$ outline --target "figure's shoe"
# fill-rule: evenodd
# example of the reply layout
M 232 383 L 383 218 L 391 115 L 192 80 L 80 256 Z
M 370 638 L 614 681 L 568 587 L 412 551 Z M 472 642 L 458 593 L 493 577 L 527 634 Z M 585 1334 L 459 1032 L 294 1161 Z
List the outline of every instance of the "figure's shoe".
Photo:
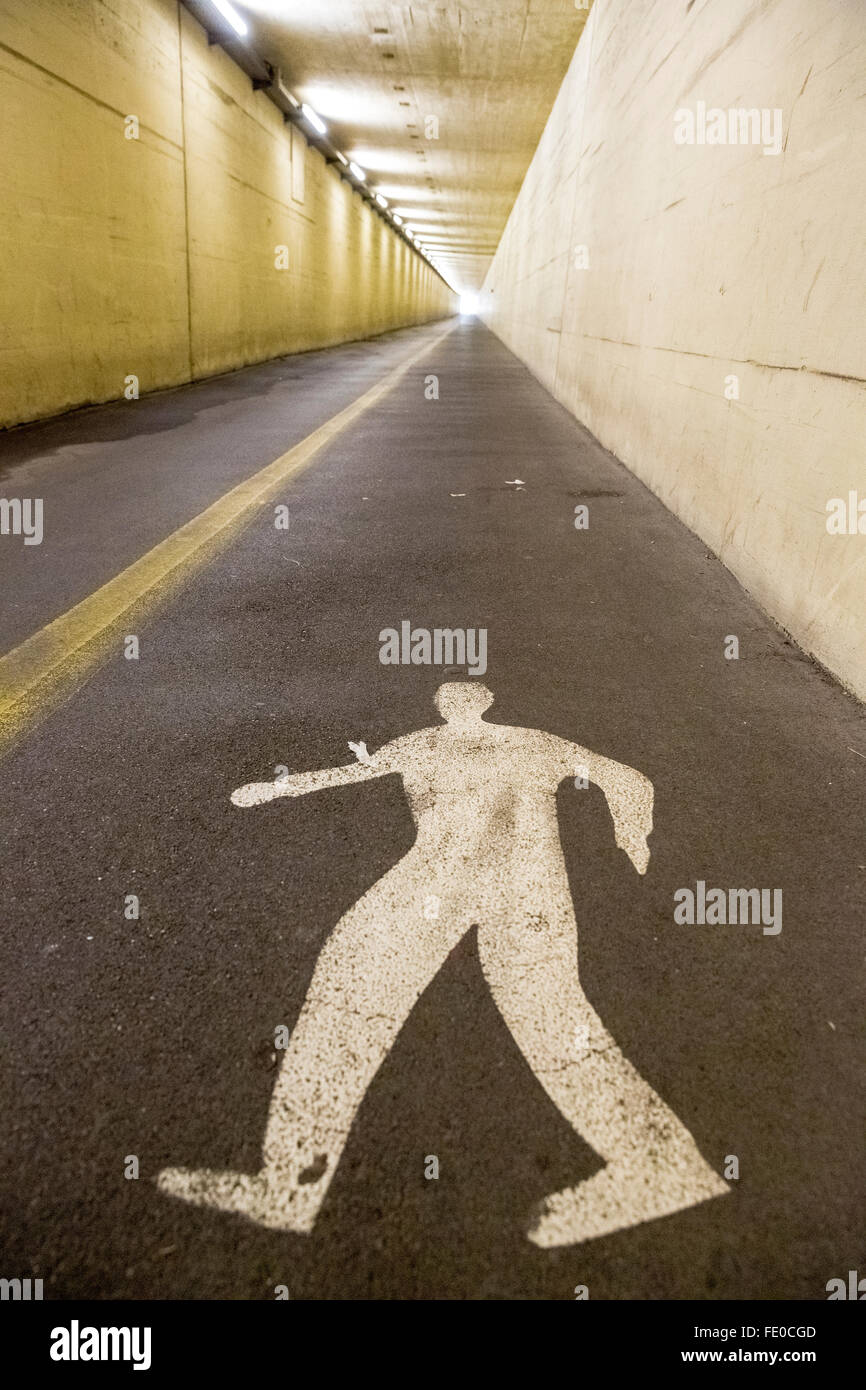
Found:
M 682 1211 L 710 1199 L 730 1193 L 730 1187 L 708 1166 L 696 1149 L 685 1166 L 647 1164 L 644 1168 L 615 1160 L 578 1186 L 561 1190 L 546 1199 L 542 1212 L 526 1234 L 538 1247 L 547 1248 L 576 1244 Z
M 240 1215 L 270 1229 L 306 1234 L 312 1230 L 321 1204 L 321 1193 L 314 1190 L 319 1184 L 292 1186 L 274 1181 L 266 1171 L 252 1175 L 235 1172 L 198 1169 L 171 1168 L 162 1170 L 157 1177 L 157 1185 L 161 1191 L 194 1204 Z

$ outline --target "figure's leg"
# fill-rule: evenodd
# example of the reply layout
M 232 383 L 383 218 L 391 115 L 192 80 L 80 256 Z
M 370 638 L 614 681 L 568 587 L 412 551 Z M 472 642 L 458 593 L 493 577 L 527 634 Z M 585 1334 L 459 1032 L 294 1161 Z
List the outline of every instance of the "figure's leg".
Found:
M 577 970 L 576 928 L 571 910 L 555 898 L 552 883 L 539 888 L 538 911 L 524 914 L 480 929 L 479 942 L 483 969 L 501 1014 L 532 1069 L 564 1116 L 608 1165 L 582 1184 L 552 1195 L 528 1237 L 544 1248 L 576 1243 L 675 1212 L 730 1190 L 703 1158 L 688 1130 L 625 1058 L 581 990 Z
M 466 916 L 452 907 L 441 888 L 439 916 L 433 921 L 424 916 L 425 903 L 437 889 L 416 862 L 406 863 L 411 854 L 374 885 L 341 919 L 320 953 L 308 992 L 285 1053 L 271 1101 L 263 1147 L 263 1166 L 257 1175 L 178 1169 L 163 1170 L 157 1182 L 162 1190 L 196 1203 L 240 1213 L 270 1228 L 303 1232 L 311 1230 L 344 1148 L 353 1120 L 367 1089 L 415 1003 L 467 928 Z

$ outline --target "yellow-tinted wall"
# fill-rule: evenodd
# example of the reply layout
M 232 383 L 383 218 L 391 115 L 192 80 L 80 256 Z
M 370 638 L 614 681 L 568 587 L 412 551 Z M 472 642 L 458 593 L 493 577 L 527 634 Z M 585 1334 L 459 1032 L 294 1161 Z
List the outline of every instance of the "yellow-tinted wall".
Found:
M 491 327 L 573 413 L 707 543 L 802 646 L 866 698 L 866 523 L 853 535 L 828 532 L 830 500 L 866 502 L 866 302 L 864 264 L 866 189 L 865 0 L 596 0 L 485 282 L 480 310 Z M 778 143 L 677 143 L 678 111 L 697 113 L 699 102 L 708 110 L 750 110 L 779 115 Z
M 455 310 L 456 299 L 441 280 L 303 139 L 218 46 L 209 47 L 203 29 L 176 0 L 0 0 L 0 157 L 2 164 L 0 295 L 0 426 L 123 395 L 127 378 L 135 375 L 141 393 L 293 351 L 319 347 L 445 316 Z

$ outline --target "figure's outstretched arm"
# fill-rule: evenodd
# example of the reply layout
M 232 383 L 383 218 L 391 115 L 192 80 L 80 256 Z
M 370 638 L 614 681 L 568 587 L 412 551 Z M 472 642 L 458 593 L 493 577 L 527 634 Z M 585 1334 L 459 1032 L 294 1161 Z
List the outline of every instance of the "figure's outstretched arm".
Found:
M 270 782 L 250 783 L 237 789 L 230 795 L 233 805 L 244 807 L 261 804 L 283 796 L 299 796 L 318 790 L 362 781 L 385 775 L 392 770 L 387 759 L 380 754 L 339 767 L 296 774 Z
M 650 856 L 647 840 L 653 826 L 653 786 L 649 779 L 637 770 L 595 754 L 577 745 L 572 745 L 576 769 L 584 768 L 589 780 L 600 787 L 604 794 L 613 820 L 617 845 L 626 852 L 638 873 L 645 874 Z

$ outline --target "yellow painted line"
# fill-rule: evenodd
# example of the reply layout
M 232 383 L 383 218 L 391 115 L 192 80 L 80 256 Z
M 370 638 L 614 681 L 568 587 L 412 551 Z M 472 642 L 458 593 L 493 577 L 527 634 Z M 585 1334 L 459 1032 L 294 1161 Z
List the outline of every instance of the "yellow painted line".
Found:
M 138 620 L 141 601 L 165 596 L 168 586 L 188 576 L 194 567 L 213 557 L 219 547 L 232 538 L 276 488 L 306 468 L 324 448 L 395 387 L 404 376 L 452 330 L 453 323 L 409 357 L 382 380 L 292 448 L 234 488 L 85 599 L 29 637 L 0 660 L 0 755 L 27 729 L 80 686 L 113 649 L 116 625 L 135 608 Z

